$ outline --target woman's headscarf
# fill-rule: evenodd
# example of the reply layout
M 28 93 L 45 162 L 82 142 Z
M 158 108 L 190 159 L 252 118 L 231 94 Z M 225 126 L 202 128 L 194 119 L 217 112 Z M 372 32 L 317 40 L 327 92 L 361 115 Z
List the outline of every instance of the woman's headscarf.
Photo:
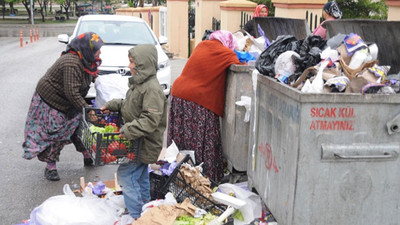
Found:
M 231 32 L 224 30 L 218 30 L 214 32 L 209 36 L 209 40 L 218 40 L 226 47 L 227 47 L 232 50 L 235 50 L 237 45 Z
M 103 46 L 104 42 L 96 33 L 92 32 L 87 32 L 81 34 L 73 39 L 67 46 L 66 50 L 62 54 L 70 53 L 77 54 L 81 60 L 84 66 L 85 71 L 95 76 L 97 75 L 98 69 L 97 67 L 101 64 L 101 58 L 95 58 L 95 53 Z
M 342 13 L 338 5 L 335 1 L 331 1 L 326 3 L 323 8 L 325 12 L 332 16 L 336 19 L 340 19 L 342 17 Z
M 267 9 L 267 13 L 269 12 L 269 8 L 265 5 L 263 4 L 259 4 L 256 8 L 253 14 L 252 18 L 259 17 L 260 15 L 261 10 L 262 8 L 266 8 Z

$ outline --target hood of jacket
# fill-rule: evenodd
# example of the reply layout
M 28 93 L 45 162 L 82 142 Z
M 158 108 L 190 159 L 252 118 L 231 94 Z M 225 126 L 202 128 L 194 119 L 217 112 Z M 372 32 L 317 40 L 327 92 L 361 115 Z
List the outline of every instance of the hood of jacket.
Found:
M 157 51 L 154 45 L 150 44 L 142 44 L 144 45 L 139 45 L 129 50 L 129 56 L 132 57 L 136 65 L 135 69 L 137 73 L 130 78 L 129 79 L 129 83 L 132 84 L 140 84 L 147 80 L 148 79 L 154 76 L 156 76 L 157 70 L 158 65 L 157 64 L 158 54 L 157 56 Z

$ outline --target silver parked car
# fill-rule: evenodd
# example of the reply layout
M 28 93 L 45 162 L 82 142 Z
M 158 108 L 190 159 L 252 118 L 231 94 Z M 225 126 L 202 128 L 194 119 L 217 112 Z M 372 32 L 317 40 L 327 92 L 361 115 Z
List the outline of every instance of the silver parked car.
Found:
M 157 77 L 163 90 L 165 95 L 169 95 L 171 86 L 171 71 L 170 62 L 168 57 L 163 50 L 160 43 L 151 29 L 144 20 L 133 16 L 111 15 L 86 15 L 79 18 L 73 33 L 70 37 L 66 34 L 62 34 L 58 35 L 59 42 L 68 43 L 75 37 L 84 32 L 95 32 L 104 40 L 105 44 L 101 49 L 101 55 L 102 63 L 99 69 L 99 75 L 102 76 L 116 73 L 127 78 L 131 76 L 128 66 L 129 62 L 128 55 L 128 50 L 133 47 L 139 44 L 154 44 L 158 52 L 158 68 Z M 92 85 L 86 98 L 93 98 L 96 96 L 96 92 L 92 83 Z M 167 42 L 163 40 L 161 44 L 165 44 Z

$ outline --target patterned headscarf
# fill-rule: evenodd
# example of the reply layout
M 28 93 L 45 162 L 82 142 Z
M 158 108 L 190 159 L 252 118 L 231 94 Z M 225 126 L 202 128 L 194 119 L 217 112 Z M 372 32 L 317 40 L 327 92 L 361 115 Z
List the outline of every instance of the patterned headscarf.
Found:
M 77 54 L 81 60 L 84 66 L 85 71 L 92 75 L 97 76 L 98 68 L 97 68 L 101 63 L 101 58 L 95 58 L 95 53 L 103 46 L 104 42 L 96 33 L 92 32 L 87 32 L 81 34 L 73 39 L 67 46 L 65 51 L 61 55 L 68 53 Z
M 227 47 L 232 50 L 235 50 L 237 46 L 233 36 L 232 33 L 226 30 L 218 30 L 214 32 L 209 36 L 209 40 L 218 40 L 226 47 Z
M 342 17 L 342 13 L 338 5 L 335 1 L 331 1 L 326 3 L 323 8 L 325 12 L 332 16 L 336 19 L 340 19 Z
M 262 8 L 266 8 L 267 9 L 267 13 L 269 12 L 269 8 L 265 5 L 263 4 L 259 4 L 256 8 L 253 14 L 252 18 L 259 17 L 260 15 L 261 10 Z

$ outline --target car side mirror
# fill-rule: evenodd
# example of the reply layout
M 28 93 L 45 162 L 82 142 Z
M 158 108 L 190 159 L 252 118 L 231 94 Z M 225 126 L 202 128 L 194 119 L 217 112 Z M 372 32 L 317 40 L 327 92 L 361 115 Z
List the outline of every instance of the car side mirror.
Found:
M 58 37 L 58 41 L 62 43 L 68 44 L 69 38 L 70 37 L 66 34 L 59 34 Z
M 168 42 L 168 38 L 164 36 L 159 36 L 159 41 L 160 45 L 167 44 Z

